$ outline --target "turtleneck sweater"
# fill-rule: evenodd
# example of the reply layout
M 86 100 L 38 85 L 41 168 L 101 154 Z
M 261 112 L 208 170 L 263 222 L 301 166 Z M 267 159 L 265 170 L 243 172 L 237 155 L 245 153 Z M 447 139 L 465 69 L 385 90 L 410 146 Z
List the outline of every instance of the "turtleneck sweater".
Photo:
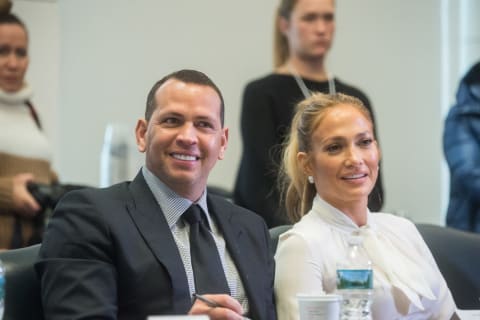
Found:
M 52 172 L 50 164 L 52 154 L 50 145 L 47 138 L 37 125 L 26 103 L 32 97 L 32 89 L 26 84 L 22 89 L 14 93 L 6 92 L 0 89 L 0 248 L 9 248 L 11 241 L 16 216 L 21 220 L 23 241 L 25 246 L 32 233 L 32 219 L 19 216 L 13 209 L 13 176 L 22 173 L 33 173 L 36 182 L 49 183 L 56 181 L 56 174 Z

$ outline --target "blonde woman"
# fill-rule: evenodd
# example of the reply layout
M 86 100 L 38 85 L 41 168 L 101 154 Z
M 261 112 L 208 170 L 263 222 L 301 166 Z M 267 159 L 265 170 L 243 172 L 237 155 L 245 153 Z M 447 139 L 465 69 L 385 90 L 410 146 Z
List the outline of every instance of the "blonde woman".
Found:
M 290 137 L 285 149 L 283 162 L 286 188 L 286 205 L 289 216 L 295 224 L 291 230 L 280 236 L 276 257 L 276 271 L 275 288 L 278 319 L 298 319 L 298 307 L 296 301 L 296 293 L 333 293 L 336 289 L 336 265 L 346 254 L 349 238 L 353 236 L 362 238 L 366 254 L 373 264 L 374 286 L 372 309 L 373 319 L 450 319 L 454 314 L 456 307 L 450 292 L 428 248 L 413 223 L 403 218 L 383 213 L 373 213 L 367 207 L 369 195 L 373 189 L 378 176 L 380 153 L 374 134 L 371 115 L 360 100 L 343 94 L 331 95 L 316 93 L 298 104 L 291 128 Z

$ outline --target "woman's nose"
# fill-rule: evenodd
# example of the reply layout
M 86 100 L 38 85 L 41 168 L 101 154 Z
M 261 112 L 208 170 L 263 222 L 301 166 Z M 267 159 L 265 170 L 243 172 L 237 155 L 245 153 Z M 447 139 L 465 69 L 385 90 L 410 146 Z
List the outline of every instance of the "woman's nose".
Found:
M 359 151 L 354 148 L 349 148 L 347 152 L 346 159 L 346 164 L 354 166 L 360 164 L 362 160 L 362 158 Z
M 315 22 L 315 28 L 316 32 L 321 33 L 322 33 L 326 32 L 327 28 L 327 24 L 330 22 L 326 20 L 329 18 L 322 16 L 320 17 L 318 17 Z
M 16 68 L 18 65 L 18 57 L 14 54 L 12 53 L 11 55 L 10 53 L 7 59 L 7 63 L 8 67 L 12 68 Z

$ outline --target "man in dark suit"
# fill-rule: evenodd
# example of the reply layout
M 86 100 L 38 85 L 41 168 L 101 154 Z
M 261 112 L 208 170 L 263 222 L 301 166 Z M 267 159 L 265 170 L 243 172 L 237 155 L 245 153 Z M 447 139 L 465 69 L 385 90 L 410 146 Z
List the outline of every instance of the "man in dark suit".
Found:
M 274 261 L 269 249 L 269 234 L 264 222 L 259 216 L 206 192 L 207 178 L 216 161 L 223 158 L 228 138 L 228 129 L 224 127 L 224 103 L 221 93 L 215 84 L 204 74 L 194 70 L 181 70 L 165 77 L 154 85 L 148 96 L 145 118 L 138 121 L 136 131 L 138 149 L 146 154 L 146 163 L 133 181 L 118 184 L 105 189 L 86 189 L 69 193 L 60 201 L 49 224 L 36 267 L 41 283 L 45 319 L 144 319 L 149 315 L 180 314 L 207 314 L 212 319 L 243 319 L 245 314 L 254 319 L 276 319 L 273 296 Z M 228 286 L 228 294 L 210 294 L 206 291 L 204 296 L 218 304 L 216 308 L 191 296 L 196 292 L 196 281 L 202 276 L 193 271 L 189 240 L 190 228 L 181 215 L 193 204 L 199 205 L 205 216 L 216 245 Z

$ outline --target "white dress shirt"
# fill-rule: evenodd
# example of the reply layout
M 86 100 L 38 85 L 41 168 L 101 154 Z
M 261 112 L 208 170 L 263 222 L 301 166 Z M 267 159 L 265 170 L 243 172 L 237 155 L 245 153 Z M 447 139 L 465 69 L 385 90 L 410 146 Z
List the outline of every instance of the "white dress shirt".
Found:
M 314 200 L 312 208 L 292 229 L 281 235 L 275 257 L 276 264 L 275 290 L 278 320 L 294 320 L 299 318 L 296 297 L 297 293 L 317 294 L 332 293 L 336 292 L 336 264 L 346 256 L 349 237 L 362 235 L 365 255 L 372 261 L 374 280 L 374 297 L 372 307 L 373 319 L 385 320 L 396 319 L 450 319 L 456 308 L 450 292 L 426 244 L 414 225 L 409 220 L 388 214 L 368 212 L 366 226 L 359 227 L 346 215 L 327 203 L 317 195 Z
M 142 172 L 146 182 L 152 192 L 164 214 L 177 246 L 184 266 L 189 286 L 191 296 L 195 291 L 194 275 L 191 262 L 189 238 L 189 225 L 181 219 L 182 214 L 192 205 L 192 201 L 181 197 L 172 190 L 161 181 L 143 165 Z M 226 247 L 225 239 L 212 218 L 211 218 L 208 210 L 206 193 L 206 190 L 196 204 L 200 206 L 206 215 L 211 231 L 213 237 L 217 247 L 230 291 L 232 297 L 239 301 L 246 313 L 249 309 L 249 303 L 238 271 Z

